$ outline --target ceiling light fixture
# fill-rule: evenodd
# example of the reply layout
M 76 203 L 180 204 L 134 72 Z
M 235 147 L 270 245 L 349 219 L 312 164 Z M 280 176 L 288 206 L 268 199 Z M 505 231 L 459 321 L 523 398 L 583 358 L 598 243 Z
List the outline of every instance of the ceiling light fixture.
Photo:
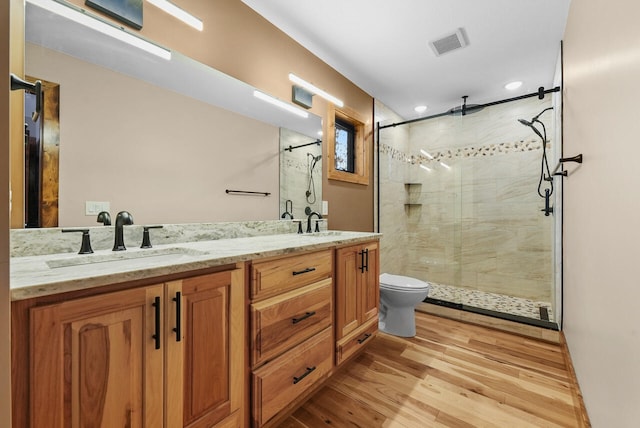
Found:
M 289 80 L 294 83 L 306 89 L 314 94 L 318 95 L 334 104 L 339 107 L 343 107 L 344 105 L 343 101 L 321 89 L 310 83 L 291 73 L 289 75 Z
M 521 87 L 523 83 L 522 81 L 514 81 L 509 83 L 504 86 L 506 90 L 515 90 Z
M 202 31 L 203 29 L 203 22 L 199 19 L 167 0 L 146 0 L 150 3 L 159 8 L 197 30 Z
M 292 105 L 273 97 L 262 92 L 254 89 L 253 95 L 257 98 L 264 101 L 279 107 L 287 111 L 297 115 L 304 118 L 308 118 L 309 115 L 308 112 L 302 110 Z
M 418 113 L 422 113 L 426 111 L 427 110 L 427 106 L 425 105 L 420 105 L 418 106 L 417 106 L 413 109 Z
M 420 149 L 420 151 L 423 155 L 432 160 L 433 158 L 434 160 L 434 157 L 424 150 L 422 149 Z
M 155 55 L 167 60 L 171 60 L 171 51 L 146 40 L 100 18 L 89 13 L 83 9 L 68 3 L 64 3 L 53 0 L 27 0 L 27 2 L 61 16 L 99 32 Z

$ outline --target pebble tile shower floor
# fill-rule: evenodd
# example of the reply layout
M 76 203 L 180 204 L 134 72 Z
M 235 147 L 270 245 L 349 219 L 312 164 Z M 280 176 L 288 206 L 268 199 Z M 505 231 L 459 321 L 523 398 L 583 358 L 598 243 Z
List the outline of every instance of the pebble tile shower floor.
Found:
M 435 299 L 458 304 L 514 315 L 541 320 L 540 307 L 546 308 L 548 312 L 548 320 L 553 322 L 554 318 L 551 303 L 547 302 L 538 302 L 527 299 L 498 294 L 441 284 L 434 283 L 430 283 L 429 298 Z

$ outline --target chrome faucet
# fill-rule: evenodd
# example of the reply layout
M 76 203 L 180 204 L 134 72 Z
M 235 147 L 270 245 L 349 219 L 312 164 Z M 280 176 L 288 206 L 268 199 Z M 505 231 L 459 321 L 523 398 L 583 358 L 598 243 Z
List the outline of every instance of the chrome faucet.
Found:
M 133 225 L 133 217 L 129 212 L 125 211 L 120 211 L 117 215 L 115 223 L 115 239 L 114 246 L 112 251 L 118 251 L 127 250 L 124 244 L 123 229 L 124 225 Z
M 312 233 L 311 222 L 311 220 L 314 215 L 317 216 L 318 219 L 322 219 L 322 217 L 319 213 L 315 212 L 312 212 L 308 214 L 307 224 L 307 228 L 306 232 L 308 233 Z M 317 226 L 317 222 L 316 225 L 316 229 L 318 229 Z

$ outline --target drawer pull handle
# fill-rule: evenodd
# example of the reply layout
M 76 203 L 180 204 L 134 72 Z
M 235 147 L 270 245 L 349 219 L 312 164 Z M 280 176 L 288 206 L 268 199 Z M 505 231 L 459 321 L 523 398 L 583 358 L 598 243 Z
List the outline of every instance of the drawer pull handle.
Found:
M 160 297 L 155 297 L 152 305 L 155 309 L 155 334 L 152 335 L 152 337 L 155 341 L 155 350 L 159 350 L 161 346 L 160 343 L 161 316 L 160 315 Z
M 316 270 L 316 268 L 310 267 L 311 268 L 307 268 L 301 271 L 293 271 L 292 274 L 294 276 L 306 273 L 311 272 Z
M 293 376 L 293 384 L 297 384 L 299 382 L 311 373 L 316 369 L 315 365 L 314 367 L 307 367 L 306 372 L 301 375 L 298 377 Z
M 358 344 L 362 344 L 364 342 L 369 338 L 371 337 L 371 335 L 370 333 L 366 333 L 362 338 L 357 340 Z
M 315 310 L 310 312 L 307 312 L 302 316 L 299 318 L 293 318 L 292 320 L 292 324 L 297 324 L 297 323 L 306 319 L 316 314 Z

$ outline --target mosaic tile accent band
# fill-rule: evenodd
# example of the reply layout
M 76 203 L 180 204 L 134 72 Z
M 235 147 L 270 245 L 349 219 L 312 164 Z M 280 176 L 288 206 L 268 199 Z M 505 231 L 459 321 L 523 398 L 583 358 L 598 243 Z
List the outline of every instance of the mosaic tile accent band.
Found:
M 541 150 L 543 143 L 539 140 L 531 140 L 529 141 L 519 141 L 466 147 L 431 153 L 433 160 L 423 155 L 410 155 L 389 145 L 382 143 L 380 145 L 380 154 L 387 155 L 392 159 L 401 161 L 412 164 L 424 164 L 430 162 L 439 162 L 445 160 L 479 157 Z M 547 149 L 551 149 L 551 144 L 547 142 Z

